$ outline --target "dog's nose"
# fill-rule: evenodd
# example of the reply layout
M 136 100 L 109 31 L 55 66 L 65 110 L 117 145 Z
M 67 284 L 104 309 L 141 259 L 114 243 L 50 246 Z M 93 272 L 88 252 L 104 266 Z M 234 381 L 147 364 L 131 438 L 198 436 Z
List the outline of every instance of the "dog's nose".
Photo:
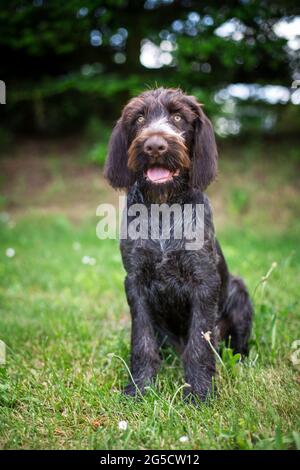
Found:
M 148 138 L 144 144 L 144 152 L 151 156 L 159 156 L 163 154 L 167 151 L 168 146 L 167 141 L 161 136 L 157 135 L 153 135 L 149 137 Z

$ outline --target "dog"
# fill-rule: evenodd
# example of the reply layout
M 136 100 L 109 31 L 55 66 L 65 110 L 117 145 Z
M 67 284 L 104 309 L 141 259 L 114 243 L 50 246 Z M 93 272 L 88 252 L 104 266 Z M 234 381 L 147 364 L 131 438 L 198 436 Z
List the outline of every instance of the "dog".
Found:
M 182 208 L 185 204 L 200 205 L 204 208 L 203 243 L 196 249 L 186 250 L 186 239 L 178 240 L 172 235 L 166 240 L 143 237 L 123 237 L 120 242 L 121 255 L 126 272 L 125 289 L 132 320 L 131 343 L 131 380 L 123 391 L 132 397 L 145 392 L 145 387 L 151 383 L 155 377 L 161 361 L 160 346 L 167 341 L 179 351 L 183 364 L 186 384 L 185 395 L 203 401 L 214 392 L 215 350 L 220 340 L 227 342 L 233 350 L 243 356 L 247 355 L 253 312 L 251 301 L 243 280 L 230 274 L 220 246 L 216 239 L 209 200 L 204 191 L 216 177 L 218 156 L 213 127 L 196 98 L 185 94 L 179 89 L 159 88 L 142 93 L 128 102 L 111 135 L 104 173 L 111 186 L 127 192 L 127 212 L 136 204 L 142 204 L 149 209 L 153 204 L 178 205 Z M 175 214 L 170 227 L 176 226 Z M 195 214 L 191 219 L 195 223 Z M 149 213 L 143 217 L 149 218 Z

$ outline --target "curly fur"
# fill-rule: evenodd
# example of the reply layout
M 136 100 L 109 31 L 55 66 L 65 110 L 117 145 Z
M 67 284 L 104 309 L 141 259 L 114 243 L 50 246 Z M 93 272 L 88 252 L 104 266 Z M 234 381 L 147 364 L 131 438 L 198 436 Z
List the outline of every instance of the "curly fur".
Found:
M 132 319 L 131 352 L 131 372 L 134 382 L 130 382 L 124 392 L 134 396 L 138 389 L 142 392 L 154 378 L 160 365 L 160 347 L 166 340 L 176 347 L 182 358 L 186 382 L 191 385 L 188 392 L 204 400 L 212 390 L 212 381 L 215 371 L 215 358 L 212 349 L 202 333 L 210 331 L 212 344 L 216 346 L 219 340 L 229 341 L 232 348 L 243 355 L 247 354 L 253 312 L 248 292 L 242 280 L 229 274 L 225 260 L 219 244 L 216 239 L 209 200 L 203 192 L 217 175 L 217 149 L 212 125 L 194 97 L 186 95 L 180 90 L 158 88 L 144 93 L 130 101 L 124 109 L 111 137 L 105 175 L 114 188 L 125 189 L 127 193 L 127 209 L 138 202 L 150 208 L 153 203 L 204 205 L 204 244 L 197 250 L 186 251 L 184 239 L 178 240 L 171 234 L 169 240 L 150 239 L 122 239 L 121 244 L 122 259 L 126 271 L 125 288 Z M 154 183 L 147 178 L 147 170 L 154 166 L 166 167 L 173 175 L 172 180 L 159 184 Z M 168 148 L 162 153 L 150 154 L 145 151 L 145 140 L 153 134 L 163 136 Z

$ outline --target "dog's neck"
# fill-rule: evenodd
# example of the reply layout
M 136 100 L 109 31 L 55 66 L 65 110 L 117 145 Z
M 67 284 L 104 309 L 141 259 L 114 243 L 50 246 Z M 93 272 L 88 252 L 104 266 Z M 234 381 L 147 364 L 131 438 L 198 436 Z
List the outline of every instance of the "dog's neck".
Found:
M 155 188 L 151 187 L 151 188 L 147 187 L 149 188 L 140 188 L 141 192 L 146 203 L 150 204 L 154 204 L 173 203 L 178 201 L 178 197 L 175 192 L 173 188 Z

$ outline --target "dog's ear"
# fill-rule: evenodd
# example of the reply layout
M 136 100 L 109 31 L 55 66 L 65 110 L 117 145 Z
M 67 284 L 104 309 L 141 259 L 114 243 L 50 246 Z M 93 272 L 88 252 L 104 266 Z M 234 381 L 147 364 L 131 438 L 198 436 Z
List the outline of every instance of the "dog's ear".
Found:
M 194 107 L 194 111 L 197 116 L 194 125 L 194 140 L 192 158 L 190 173 L 190 177 L 191 187 L 204 191 L 210 183 L 214 180 L 217 174 L 217 169 L 218 155 L 214 132 L 211 122 L 205 115 L 201 108 L 201 105 L 194 100 L 193 99 Z
M 128 160 L 127 149 L 127 137 L 123 127 L 121 117 L 114 127 L 109 143 L 108 152 L 104 170 L 104 175 L 108 180 L 112 187 L 119 189 L 128 189 L 133 183 L 133 174 L 128 168 L 127 164 Z

